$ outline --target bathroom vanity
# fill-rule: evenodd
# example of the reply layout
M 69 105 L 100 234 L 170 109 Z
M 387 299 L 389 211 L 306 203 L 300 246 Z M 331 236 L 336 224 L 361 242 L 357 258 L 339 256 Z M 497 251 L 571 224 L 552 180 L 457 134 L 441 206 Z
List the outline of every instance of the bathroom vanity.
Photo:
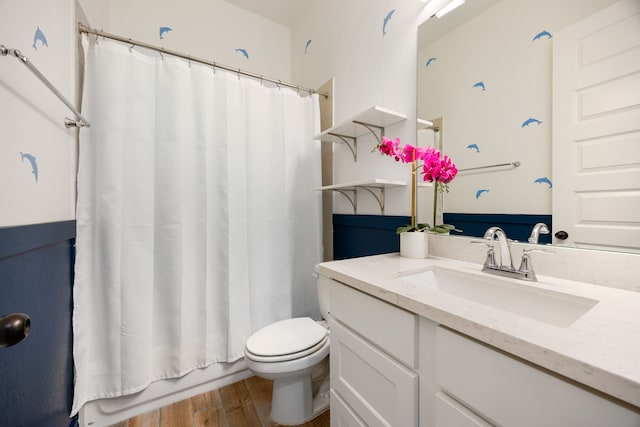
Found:
M 331 424 L 337 426 L 558 426 L 640 426 L 640 293 L 538 275 L 538 283 L 494 276 L 480 271 L 481 265 L 445 258 L 409 259 L 394 253 L 319 264 L 320 280 L 330 281 L 331 385 Z

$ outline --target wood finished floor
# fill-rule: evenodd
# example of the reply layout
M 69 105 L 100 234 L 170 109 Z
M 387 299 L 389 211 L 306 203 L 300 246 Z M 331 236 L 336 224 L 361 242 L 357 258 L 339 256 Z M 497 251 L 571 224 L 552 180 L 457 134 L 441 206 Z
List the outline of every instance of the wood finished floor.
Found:
M 146 413 L 117 424 L 111 427 L 258 427 L 279 426 L 269 418 L 271 403 L 272 382 L 255 376 L 218 389 L 181 401 L 160 409 Z M 330 421 L 329 410 L 300 427 L 330 427 Z

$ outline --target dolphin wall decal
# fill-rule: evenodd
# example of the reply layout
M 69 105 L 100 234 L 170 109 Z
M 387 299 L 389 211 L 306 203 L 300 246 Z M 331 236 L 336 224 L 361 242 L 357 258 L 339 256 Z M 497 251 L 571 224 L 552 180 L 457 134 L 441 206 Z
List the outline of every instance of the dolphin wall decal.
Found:
M 305 54 L 307 54 L 308 48 L 310 45 L 312 41 L 310 38 L 309 40 L 307 40 L 305 47 Z
M 437 59 L 438 58 L 432 57 L 430 58 L 428 58 L 425 64 L 425 67 L 428 67 L 431 63 Z
M 483 81 L 480 81 L 473 84 L 473 87 L 482 89 L 484 92 L 486 89 L 485 85 Z
M 545 30 L 544 30 L 536 34 L 532 40 L 533 41 L 535 41 L 545 37 L 548 39 L 552 38 L 553 37 L 552 34 Z
M 170 31 L 172 31 L 172 28 L 168 27 L 164 26 L 166 27 L 160 27 L 159 31 L 160 39 L 164 39 L 164 35 Z
M 33 48 L 37 50 L 37 41 L 40 41 L 42 46 L 48 47 L 47 39 L 46 38 L 44 34 L 38 26 L 34 34 Z
M 240 48 L 236 48 L 235 51 L 241 53 L 246 59 L 250 59 L 249 58 L 248 52 L 244 49 Z
M 24 153 L 20 152 L 21 158 L 24 163 L 24 161 L 25 157 L 30 163 L 32 168 L 32 172 L 34 175 L 36 183 L 38 182 L 38 168 L 36 160 L 36 158 L 32 155 L 28 153 Z
M 395 9 L 391 9 L 385 17 L 383 21 L 383 26 L 382 28 L 383 36 L 386 35 L 386 28 L 391 18 L 395 11 Z
M 534 183 L 544 183 L 548 184 L 549 188 L 553 188 L 552 183 L 547 177 L 542 177 L 540 178 L 536 178 L 538 179 L 534 180 Z
M 487 193 L 491 190 L 487 189 L 480 189 L 476 191 L 476 199 L 478 199 L 485 193 Z
M 466 147 L 468 149 L 475 149 L 479 154 L 480 150 L 478 145 L 474 143 L 475 144 L 471 144 Z
M 540 125 L 542 122 L 540 120 L 533 118 L 529 118 L 523 122 L 521 126 L 521 128 L 523 128 L 532 124 L 535 124 Z

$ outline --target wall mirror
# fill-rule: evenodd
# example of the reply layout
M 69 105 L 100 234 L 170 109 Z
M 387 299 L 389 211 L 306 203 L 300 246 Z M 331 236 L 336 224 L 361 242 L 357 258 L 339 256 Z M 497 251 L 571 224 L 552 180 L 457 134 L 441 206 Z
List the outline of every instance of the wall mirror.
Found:
M 554 223 L 558 208 L 553 193 L 563 177 L 553 176 L 552 156 L 553 57 L 555 34 L 615 4 L 617 0 L 568 0 L 561 2 L 550 0 L 467 0 L 465 4 L 441 18 L 431 17 L 419 27 L 417 61 L 417 114 L 419 119 L 442 121 L 438 139 L 418 129 L 418 144 L 441 139 L 444 152 L 454 160 L 461 172 L 450 185 L 451 192 L 444 196 L 445 221 L 447 215 L 462 214 L 474 216 L 495 215 L 494 218 L 524 216 L 547 219 Z M 632 252 L 640 252 L 640 238 L 640 220 L 637 213 L 624 213 L 616 216 L 625 219 L 637 231 L 618 235 L 620 244 L 586 245 L 575 243 L 579 247 Z M 635 189 L 635 198 L 623 201 L 619 210 L 640 210 L 640 189 Z M 564 241 L 550 234 L 539 243 L 574 245 L 571 239 Z M 640 157 L 625 167 L 640 170 Z M 633 155 L 639 157 L 638 148 L 633 148 Z M 637 45 L 626 49 L 639 52 Z M 552 234 L 560 231 L 554 224 Z

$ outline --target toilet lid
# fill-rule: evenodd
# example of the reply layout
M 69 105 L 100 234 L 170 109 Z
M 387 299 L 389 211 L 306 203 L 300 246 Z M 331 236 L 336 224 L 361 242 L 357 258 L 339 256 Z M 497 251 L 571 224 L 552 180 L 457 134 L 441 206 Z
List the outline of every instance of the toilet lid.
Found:
M 264 327 L 252 335 L 247 341 L 246 348 L 252 353 L 259 356 L 276 356 L 297 353 L 314 346 L 324 339 L 328 333 L 327 329 L 323 327 L 309 317 L 303 317 L 283 320 Z

